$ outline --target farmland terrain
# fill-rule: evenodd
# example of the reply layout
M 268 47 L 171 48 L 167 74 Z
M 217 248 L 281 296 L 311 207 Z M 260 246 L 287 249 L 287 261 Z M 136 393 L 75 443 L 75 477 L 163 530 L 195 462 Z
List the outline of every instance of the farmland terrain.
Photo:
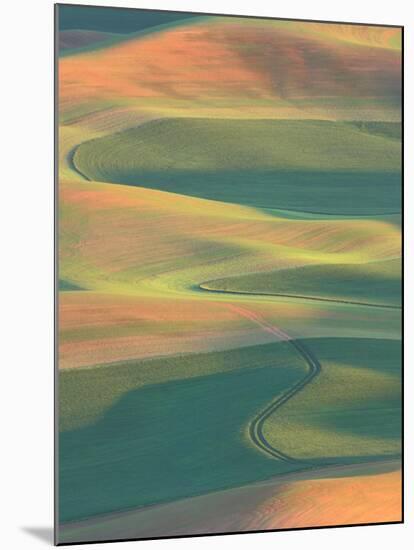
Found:
M 67 542 L 392 521 L 401 520 L 401 31 L 394 28 L 183 15 L 147 11 L 142 19 L 120 15 L 128 11 L 60 6 L 59 109 L 59 542 Z

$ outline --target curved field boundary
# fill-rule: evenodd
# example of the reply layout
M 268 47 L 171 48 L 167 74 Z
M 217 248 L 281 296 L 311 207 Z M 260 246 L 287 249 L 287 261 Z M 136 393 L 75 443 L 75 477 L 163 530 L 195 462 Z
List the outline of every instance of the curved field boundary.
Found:
M 317 376 L 321 371 L 321 365 L 317 359 L 300 341 L 292 339 L 286 332 L 268 323 L 256 314 L 246 309 L 235 306 L 231 306 L 232 309 L 247 318 L 264 328 L 267 331 L 278 337 L 278 339 L 289 342 L 304 359 L 309 368 L 308 372 L 305 377 L 274 400 L 262 411 L 254 418 L 249 427 L 249 434 L 254 444 L 271 456 L 285 462 L 302 462 L 280 451 L 271 445 L 266 439 L 263 432 L 263 427 L 266 420 L 280 407 L 299 392 Z
M 304 300 L 310 300 L 312 301 L 345 304 L 367 307 L 402 310 L 401 306 L 397 306 L 384 304 L 378 304 L 363 302 L 344 300 L 300 295 L 277 293 L 260 293 L 254 292 L 233 290 L 229 291 L 217 289 L 211 289 L 203 285 L 210 283 L 208 281 L 197 286 L 201 291 L 230 295 L 260 296 L 271 297 L 275 297 L 290 298 Z
M 91 179 L 78 168 L 74 160 L 74 157 L 76 153 L 77 149 L 79 145 L 76 145 L 67 155 L 67 161 L 70 168 L 78 175 L 82 178 L 87 181 L 92 181 Z
M 283 212 L 290 213 L 298 215 L 298 219 L 308 219 L 299 216 L 301 214 L 307 216 L 307 215 L 312 216 L 322 216 L 321 220 L 322 219 L 326 218 L 328 219 L 337 218 L 351 219 L 372 218 L 376 218 L 386 216 L 392 216 L 401 215 L 401 210 L 399 211 L 378 213 L 363 214 L 365 213 L 357 214 L 347 214 L 323 212 L 316 211 L 310 210 L 300 210 L 288 208 L 270 208 L 264 205 L 265 206 L 256 206 L 256 208 L 260 208 L 266 211 L 272 211 L 283 214 Z
M 76 162 L 75 158 L 78 151 L 79 147 L 83 145 L 97 140 L 106 136 L 100 136 L 83 141 L 77 144 L 71 149 L 67 155 L 67 161 L 70 168 L 84 179 L 89 182 L 96 181 L 90 177 L 79 168 Z M 149 124 L 154 123 L 161 122 L 166 119 L 160 117 L 154 117 L 142 121 L 141 123 L 135 124 L 129 128 L 125 128 L 115 131 L 107 135 L 115 135 L 131 129 L 140 127 Z M 106 182 L 110 184 L 121 185 L 125 185 L 115 181 L 113 182 Z M 111 107 L 107 109 L 103 109 L 104 111 L 108 110 L 109 111 L 113 108 Z

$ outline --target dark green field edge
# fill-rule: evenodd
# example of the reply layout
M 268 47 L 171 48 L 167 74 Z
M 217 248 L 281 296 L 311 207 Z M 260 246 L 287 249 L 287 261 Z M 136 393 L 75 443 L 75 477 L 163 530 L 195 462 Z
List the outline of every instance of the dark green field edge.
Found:
M 399 122 L 391 122 L 369 121 L 348 121 L 344 123 L 354 127 L 355 127 L 362 132 L 368 133 L 368 134 L 381 136 L 396 140 L 401 141 L 402 137 L 402 124 Z
M 345 219 L 353 219 L 372 218 L 376 219 L 379 217 L 396 216 L 401 215 L 401 211 L 388 212 L 368 214 L 346 214 L 336 213 L 322 212 L 314 210 L 297 210 L 286 208 L 270 208 L 266 206 L 257 206 L 257 208 L 262 209 L 264 212 L 269 213 L 275 212 L 276 217 L 285 212 L 287 213 L 296 214 L 297 218 L 292 219 L 311 219 L 308 217 L 302 218 L 306 215 L 313 216 L 321 216 L 320 220 L 321 219 L 329 218 L 338 219 L 344 218 Z M 304 216 L 300 216 L 301 213 Z
M 198 14 L 189 13 L 178 11 L 154 11 L 146 9 L 120 9 L 115 7 L 93 6 L 70 4 L 59 4 L 58 22 L 60 31 L 79 29 L 100 32 L 107 32 L 120 33 L 126 35 L 159 25 L 172 23 L 183 20 L 192 20 L 202 17 Z
M 74 161 L 74 157 L 77 149 L 79 145 L 73 148 L 67 155 L 67 161 L 70 168 L 78 175 L 82 178 L 87 181 L 92 181 L 85 173 L 80 170 Z
M 162 24 L 133 33 L 125 35 L 119 34 L 115 36 L 80 47 L 60 49 L 59 52 L 59 57 L 62 58 L 77 55 L 84 53 L 90 53 L 94 52 L 122 44 L 126 42 L 170 29 L 183 24 L 188 23 L 184 20 L 172 23 Z
M 324 302 L 346 304 L 358 306 L 379 308 L 386 309 L 402 309 L 401 306 L 397 306 L 385 304 L 379 304 L 346 300 L 342 300 L 310 296 L 305 296 L 293 294 L 277 293 L 260 293 L 247 291 L 229 290 L 212 289 L 205 285 L 207 285 L 215 281 L 208 281 L 198 285 L 196 288 L 204 292 L 232 295 L 243 295 L 254 296 L 290 298 L 303 300 L 307 300 L 319 302 Z
M 69 281 L 63 279 L 59 279 L 58 284 L 58 290 L 61 291 L 81 291 L 86 290 L 86 289 L 76 284 Z
M 284 297 L 301 299 L 394 309 L 401 309 L 402 286 L 401 281 L 401 261 L 399 257 L 394 259 L 363 263 L 313 264 L 275 270 L 254 272 L 220 278 L 200 283 L 200 287 L 205 290 L 246 294 Z
M 116 33 L 95 31 L 90 31 L 87 29 L 68 29 L 59 32 L 59 42 L 58 46 L 59 52 L 59 57 L 65 57 L 79 53 L 93 51 L 107 45 L 115 44 L 119 41 L 125 40 L 125 35 Z M 78 43 L 75 37 L 72 38 L 73 45 L 62 45 L 62 41 L 64 42 L 64 37 L 61 33 L 70 33 L 72 32 L 81 34 L 87 32 L 94 32 L 99 33 L 99 36 L 90 36 L 82 41 L 82 37 L 78 38 Z M 81 45 L 80 42 L 84 42 Z
M 196 14 L 143 12 L 135 14 L 130 12 L 125 20 L 124 14 L 120 15 L 119 10 L 101 10 L 93 9 L 89 17 L 87 6 L 78 6 L 83 10 L 76 16 L 74 12 L 77 6 L 59 6 L 59 20 L 60 26 L 59 31 L 81 30 L 100 32 L 114 35 L 102 40 L 78 47 L 59 49 L 59 57 L 64 57 L 97 51 L 135 39 L 191 23 L 195 24 L 207 20 L 209 16 L 201 16 Z M 68 16 L 61 10 L 67 11 L 70 9 L 74 13 Z M 64 18 L 63 29 L 61 25 L 62 16 Z M 124 18 L 123 24 L 119 20 Z M 69 18 L 68 23 L 64 23 Z

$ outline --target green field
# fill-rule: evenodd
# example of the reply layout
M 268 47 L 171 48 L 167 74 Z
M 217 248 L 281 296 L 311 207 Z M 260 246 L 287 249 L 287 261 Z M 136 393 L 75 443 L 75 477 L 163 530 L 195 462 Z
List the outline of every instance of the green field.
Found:
M 204 198 L 259 207 L 289 209 L 311 212 L 355 214 L 379 214 L 400 212 L 400 142 L 389 137 L 360 130 L 354 125 L 325 121 L 269 120 L 171 119 L 151 122 L 139 127 L 82 143 L 76 150 L 73 161 L 77 169 L 90 180 L 136 185 Z
M 267 439 L 275 448 L 307 462 L 285 462 L 273 459 L 255 449 L 247 434 L 248 423 L 263 407 L 306 375 L 307 367 L 303 359 L 288 342 L 220 353 L 172 358 L 63 373 L 61 377 L 62 395 L 60 453 L 61 520 L 66 521 L 107 512 L 163 502 L 245 484 L 306 466 L 334 462 L 370 461 L 398 455 L 400 427 L 399 343 L 394 341 L 346 339 L 305 340 L 305 344 L 317 354 L 323 367 L 323 373 L 265 421 L 264 433 Z
M 306 344 L 320 360 L 322 367 L 320 375 L 300 393 L 267 421 L 264 431 L 266 438 L 271 444 L 278 445 L 281 450 L 299 459 L 321 462 L 344 462 L 358 458 L 369 460 L 381 456 L 398 456 L 401 451 L 401 343 L 395 340 L 361 339 L 334 339 L 307 339 Z
M 200 354 L 190 354 L 184 356 L 161 358 L 144 361 L 132 361 L 106 366 L 98 366 L 94 368 L 64 371 L 61 375 L 62 398 L 60 402 L 60 430 L 65 431 L 94 424 L 117 400 L 130 391 L 146 386 L 180 380 L 229 372 L 233 370 L 259 368 L 265 366 L 280 365 L 282 370 L 292 368 L 294 373 L 296 368 L 306 368 L 304 361 L 288 343 L 278 343 L 261 346 L 255 346 L 216 353 Z
M 356 302 L 378 305 L 385 305 L 397 307 L 401 305 L 401 265 L 399 260 L 392 260 L 384 262 L 375 262 L 364 264 L 314 265 L 265 273 L 261 273 L 216 280 L 201 284 L 202 288 L 221 291 L 259 294 L 300 296 L 332 300 Z
M 292 465 L 270 459 L 255 449 L 246 433 L 249 419 L 263 408 L 263 404 L 287 389 L 306 373 L 306 364 L 289 344 L 282 343 L 227 352 L 174 358 L 63 373 L 61 377 L 62 407 L 60 417 L 63 429 L 75 425 L 85 426 L 61 432 L 60 441 L 60 512 L 62 522 L 106 512 L 168 501 L 217 489 L 235 486 L 290 470 Z

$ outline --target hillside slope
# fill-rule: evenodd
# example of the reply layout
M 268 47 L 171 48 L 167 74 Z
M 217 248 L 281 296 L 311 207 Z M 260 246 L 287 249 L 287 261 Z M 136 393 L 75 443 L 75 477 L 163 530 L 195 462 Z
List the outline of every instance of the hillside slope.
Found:
M 314 24 L 310 31 L 304 32 L 301 24 L 254 20 L 218 18 L 201 18 L 197 21 L 142 37 L 135 38 L 99 51 L 76 55 L 62 60 L 60 67 L 60 97 L 63 108 L 73 102 L 107 101 L 140 103 L 141 108 L 153 110 L 160 109 L 182 108 L 188 114 L 193 102 L 201 99 L 214 109 L 235 108 L 234 101 L 249 100 L 248 108 L 272 111 L 274 117 L 346 119 L 357 119 L 398 120 L 400 116 L 400 63 L 399 52 L 388 44 L 396 41 L 396 36 L 372 39 L 369 28 L 355 36 L 348 31 L 340 32 L 338 38 L 322 25 Z M 355 117 L 355 110 L 360 111 L 360 116 Z

